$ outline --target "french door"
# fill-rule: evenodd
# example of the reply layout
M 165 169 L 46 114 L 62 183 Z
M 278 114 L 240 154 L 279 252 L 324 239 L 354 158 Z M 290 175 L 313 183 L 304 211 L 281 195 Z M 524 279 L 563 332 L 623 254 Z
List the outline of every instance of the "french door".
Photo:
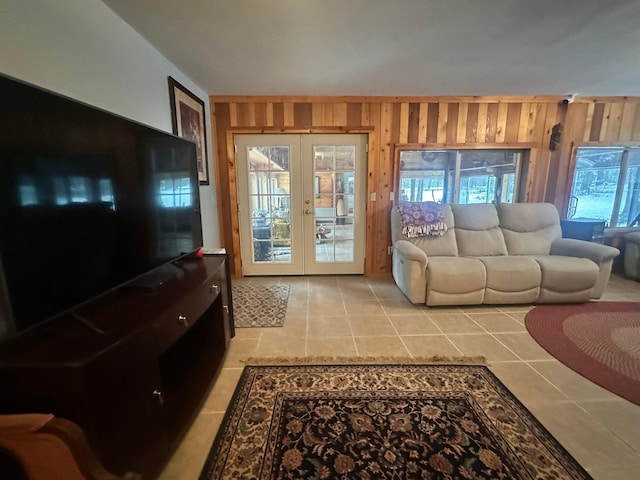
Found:
M 322 134 L 290 135 L 267 134 L 263 135 L 235 135 L 242 267 L 243 275 L 363 274 L 364 268 L 366 185 L 366 135 L 352 134 Z

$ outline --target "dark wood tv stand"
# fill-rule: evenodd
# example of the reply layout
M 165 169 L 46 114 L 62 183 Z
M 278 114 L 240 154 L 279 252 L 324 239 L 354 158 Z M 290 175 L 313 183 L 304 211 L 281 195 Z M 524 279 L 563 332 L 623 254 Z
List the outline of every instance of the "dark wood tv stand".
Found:
M 122 288 L 79 308 L 71 315 L 66 315 L 32 330 L 0 348 L 0 413 L 50 413 L 72 420 L 81 426 L 106 468 L 116 474 L 132 471 L 144 474 L 144 478 L 154 478 L 158 473 L 195 416 L 221 366 L 230 338 L 234 335 L 229 268 L 226 254 L 186 258 L 175 263 L 181 274 L 152 293 Z M 35 281 L 33 301 L 37 301 L 37 288 L 47 288 L 45 283 Z

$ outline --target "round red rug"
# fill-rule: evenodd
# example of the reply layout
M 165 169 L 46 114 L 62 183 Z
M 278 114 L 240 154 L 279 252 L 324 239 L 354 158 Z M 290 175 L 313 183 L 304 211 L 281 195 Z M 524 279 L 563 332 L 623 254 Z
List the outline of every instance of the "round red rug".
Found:
M 640 406 L 640 303 L 630 302 L 590 302 L 585 304 L 565 305 L 543 305 L 535 307 L 525 316 L 525 325 L 532 337 L 555 358 L 585 377 L 612 392 Z

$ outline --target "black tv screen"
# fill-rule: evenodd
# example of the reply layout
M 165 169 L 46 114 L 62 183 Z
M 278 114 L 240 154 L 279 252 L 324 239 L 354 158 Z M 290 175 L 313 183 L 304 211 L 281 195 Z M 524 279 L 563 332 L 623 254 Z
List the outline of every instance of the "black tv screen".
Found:
M 199 249 L 203 242 L 201 225 L 195 143 L 6 77 L 0 76 L 0 235 L 1 297 L 0 338 L 22 331 L 72 309 L 76 306 Z

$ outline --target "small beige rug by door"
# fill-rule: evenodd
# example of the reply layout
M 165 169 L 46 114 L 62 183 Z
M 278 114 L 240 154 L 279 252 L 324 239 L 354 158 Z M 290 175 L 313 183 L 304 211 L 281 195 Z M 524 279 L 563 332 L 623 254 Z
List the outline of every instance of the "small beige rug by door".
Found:
M 232 284 L 232 292 L 234 315 L 234 323 L 236 328 L 265 327 L 281 327 L 284 323 L 287 307 L 290 285 L 286 284 L 266 285 L 250 283 Z

